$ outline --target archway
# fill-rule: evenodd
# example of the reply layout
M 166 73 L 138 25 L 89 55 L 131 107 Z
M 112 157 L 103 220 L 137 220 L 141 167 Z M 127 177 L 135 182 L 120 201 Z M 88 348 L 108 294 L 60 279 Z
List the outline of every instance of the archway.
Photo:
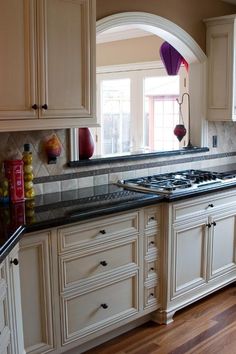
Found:
M 205 54 L 194 39 L 189 34 L 176 24 L 162 17 L 153 14 L 142 12 L 124 12 L 105 17 L 97 21 L 96 29 L 97 35 L 109 29 L 125 25 L 134 25 L 138 28 L 140 28 L 160 37 L 177 49 L 190 65 L 189 68 L 189 91 L 191 98 L 191 140 L 194 146 L 207 146 L 207 123 L 205 118 L 206 94 L 206 81 L 205 77 L 206 71 L 206 64 L 207 58 Z

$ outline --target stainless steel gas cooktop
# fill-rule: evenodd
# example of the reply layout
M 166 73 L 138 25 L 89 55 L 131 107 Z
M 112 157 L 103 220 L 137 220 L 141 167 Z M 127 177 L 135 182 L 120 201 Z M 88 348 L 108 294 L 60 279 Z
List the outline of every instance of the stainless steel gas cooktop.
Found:
M 179 194 L 192 191 L 196 191 L 201 189 L 208 188 L 215 186 L 219 186 L 229 184 L 236 183 L 236 172 L 214 172 L 202 170 L 198 170 L 190 169 L 191 170 L 186 170 L 172 173 L 168 173 L 156 175 L 137 178 L 122 180 L 116 183 L 124 188 L 145 192 L 170 195 L 175 194 Z

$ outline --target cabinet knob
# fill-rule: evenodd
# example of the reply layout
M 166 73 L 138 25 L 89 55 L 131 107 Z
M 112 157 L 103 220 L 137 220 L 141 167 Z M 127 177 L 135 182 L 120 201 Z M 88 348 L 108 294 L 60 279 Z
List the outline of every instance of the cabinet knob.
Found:
M 47 110 L 48 109 L 48 105 L 47 104 L 43 104 L 41 108 L 45 110 Z
M 211 224 L 214 226 L 216 226 L 216 222 L 214 220 Z
M 19 263 L 18 259 L 16 258 L 12 259 L 11 259 L 10 263 L 16 265 L 20 264 Z
M 154 267 L 152 267 L 151 266 L 150 271 L 154 271 Z
M 209 204 L 208 204 L 207 208 L 213 208 L 214 206 L 215 205 L 211 203 Z
M 155 221 L 155 217 L 154 216 L 150 216 L 152 217 L 149 217 L 149 221 Z
M 101 261 L 100 264 L 105 267 L 106 266 L 109 264 L 105 261 Z
M 155 242 L 154 241 L 150 241 L 149 245 L 155 245 Z
M 106 234 L 106 232 L 107 231 L 103 230 L 98 231 L 102 234 Z
M 33 104 L 32 107 L 32 109 L 37 110 L 38 109 L 38 105 L 37 104 Z
M 109 306 L 105 303 L 101 304 L 101 306 L 103 309 L 107 309 L 108 307 Z
M 212 225 L 213 224 L 210 223 L 206 224 L 206 227 L 210 228 Z
M 150 293 L 149 295 L 150 299 L 152 297 L 154 297 L 154 293 Z

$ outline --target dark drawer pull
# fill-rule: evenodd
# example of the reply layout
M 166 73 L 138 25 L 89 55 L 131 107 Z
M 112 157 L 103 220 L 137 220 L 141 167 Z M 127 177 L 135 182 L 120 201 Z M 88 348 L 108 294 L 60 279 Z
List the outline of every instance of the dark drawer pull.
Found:
M 206 224 L 206 227 L 210 228 L 212 226 L 211 223 L 207 223 L 209 224 Z
M 155 242 L 154 241 L 150 241 L 149 245 L 155 245 Z
M 214 226 L 216 226 L 216 222 L 214 220 L 211 224 Z
M 47 104 L 43 104 L 41 108 L 45 110 L 47 110 L 48 109 L 48 105 Z
M 105 267 L 106 266 L 109 264 L 105 261 L 101 261 L 100 264 Z
M 153 216 L 152 215 L 149 219 L 149 221 L 155 221 L 155 217 Z
M 33 104 L 32 107 L 32 109 L 37 110 L 38 109 L 38 105 L 37 104 Z
M 150 271 L 154 271 L 154 267 L 152 267 L 151 266 Z
M 105 303 L 101 304 L 101 306 L 103 309 L 107 309 L 108 307 L 109 306 Z
M 208 204 L 207 208 L 213 208 L 214 206 L 215 205 L 211 203 L 209 204 Z
M 99 232 L 102 234 L 106 234 L 106 230 L 100 230 Z
M 16 265 L 20 264 L 19 263 L 18 259 L 16 258 L 15 258 L 11 260 L 10 263 Z

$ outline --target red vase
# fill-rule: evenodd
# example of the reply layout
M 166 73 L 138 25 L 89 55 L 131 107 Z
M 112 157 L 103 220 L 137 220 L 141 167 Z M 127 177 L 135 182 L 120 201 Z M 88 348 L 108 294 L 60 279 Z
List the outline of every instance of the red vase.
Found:
M 182 124 L 178 124 L 175 126 L 174 133 L 175 135 L 180 142 L 182 139 L 186 134 L 186 129 L 184 125 Z
M 94 141 L 91 133 L 89 129 L 90 128 L 79 128 L 79 159 L 88 159 L 93 155 L 94 149 Z

